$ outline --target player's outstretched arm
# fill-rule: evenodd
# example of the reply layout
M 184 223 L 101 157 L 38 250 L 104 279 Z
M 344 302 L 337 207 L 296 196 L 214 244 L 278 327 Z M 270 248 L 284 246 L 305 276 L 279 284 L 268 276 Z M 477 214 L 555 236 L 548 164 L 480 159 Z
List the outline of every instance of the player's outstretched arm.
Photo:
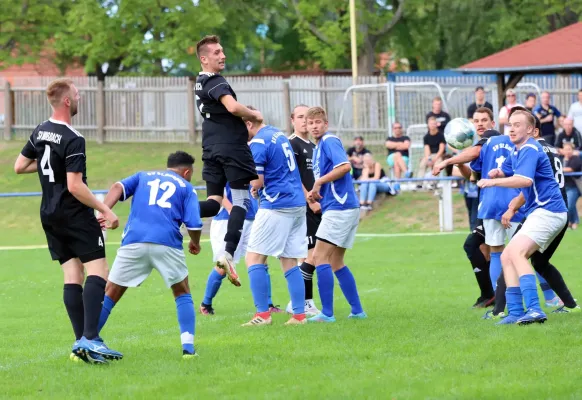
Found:
M 119 225 L 118 217 L 111 211 L 111 209 L 102 202 L 98 200 L 83 181 L 81 172 L 67 172 L 67 187 L 70 193 L 79 201 L 89 207 L 95 209 L 100 212 L 103 216 L 110 224 L 110 229 L 116 229 Z
M 37 171 L 36 159 L 30 159 L 26 157 L 21 154 L 19 154 L 14 166 L 14 170 L 16 174 L 22 174 L 38 172 Z
M 435 165 L 432 172 L 434 176 L 439 175 L 441 171 L 450 165 L 457 165 L 471 162 L 478 158 L 480 153 L 481 147 L 476 145 L 463 150 L 461 153 L 446 160 L 444 160 Z
M 233 96 L 229 95 L 224 95 L 220 97 L 220 101 L 230 113 L 236 116 L 247 119 L 259 123 L 263 122 L 263 117 L 259 110 L 251 110 L 247 107 L 235 100 Z

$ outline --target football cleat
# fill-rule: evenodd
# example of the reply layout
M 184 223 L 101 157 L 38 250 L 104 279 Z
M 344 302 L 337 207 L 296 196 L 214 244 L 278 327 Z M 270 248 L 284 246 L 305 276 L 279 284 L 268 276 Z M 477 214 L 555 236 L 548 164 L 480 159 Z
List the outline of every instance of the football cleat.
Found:
M 114 350 L 108 348 L 108 346 L 103 342 L 101 338 L 98 338 L 94 340 L 89 340 L 83 336 L 79 341 L 76 342 L 73 348 L 73 352 L 79 356 L 79 352 L 83 354 L 90 359 L 95 357 L 92 356 L 95 354 L 103 358 L 111 360 L 120 360 L 123 358 L 123 354 Z
M 320 313 L 315 316 L 308 319 L 308 322 L 311 323 L 317 322 L 324 323 L 328 323 L 335 322 L 336 320 L 334 316 L 329 317 L 323 314 L 324 313 Z
M 360 312 L 362 313 L 353 314 L 355 313 L 350 313 L 348 317 L 350 319 L 365 319 L 367 318 L 367 314 L 364 312 Z
M 269 307 L 269 312 L 274 313 L 283 313 L 284 311 L 277 306 L 270 304 Z
M 533 323 L 543 323 L 547 320 L 547 316 L 544 312 L 540 310 L 531 309 L 526 312 L 526 314 L 517 320 L 517 324 L 520 325 L 527 325 Z
M 499 314 L 495 315 L 493 312 L 493 310 L 488 310 L 481 318 L 485 320 L 496 320 L 504 318 L 506 316 L 504 312 L 500 312 Z
M 304 318 L 300 320 L 295 318 L 296 317 L 292 317 L 284 324 L 287 325 L 300 325 L 307 324 L 307 320 L 308 319 Z
M 225 252 L 223 256 L 222 255 L 215 265 L 225 271 L 228 278 L 231 283 L 239 288 L 241 285 L 235 266 L 232 255 L 227 252 Z
M 556 295 L 553 299 L 546 301 L 545 302 L 545 306 L 549 308 L 560 307 L 564 306 L 564 304 L 561 299 L 557 296 Z
M 257 314 L 255 314 L 255 316 L 247 323 L 240 325 L 244 327 L 254 326 L 271 325 L 272 323 L 272 318 L 269 316 L 268 318 L 264 318 Z
M 510 315 L 507 316 L 501 319 L 502 320 L 498 322 L 494 325 L 499 325 L 516 324 L 520 318 L 521 317 Z
M 212 305 L 208 305 L 203 303 L 201 303 L 199 310 L 202 315 L 214 315 L 215 313 L 213 308 Z
M 495 300 L 495 297 L 489 298 L 487 298 L 479 297 L 476 301 L 472 308 L 485 308 L 489 307 L 494 304 Z
M 185 350 L 183 350 L 182 360 L 189 360 L 194 359 L 200 356 L 195 352 L 194 353 L 190 353 Z
M 581 307 L 577 305 L 577 306 L 573 308 L 565 307 L 567 306 L 562 306 L 552 311 L 552 313 L 561 314 L 574 313 L 578 313 L 582 312 L 582 308 Z

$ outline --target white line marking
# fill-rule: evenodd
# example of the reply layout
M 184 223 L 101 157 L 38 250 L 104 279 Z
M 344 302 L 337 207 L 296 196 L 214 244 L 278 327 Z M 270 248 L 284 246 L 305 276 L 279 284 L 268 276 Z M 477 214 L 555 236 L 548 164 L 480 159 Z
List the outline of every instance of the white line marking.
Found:
M 356 234 L 356 237 L 365 238 L 386 238 L 409 237 L 427 237 L 434 236 L 457 235 L 462 235 L 460 234 L 468 235 L 469 232 L 461 231 L 455 231 L 451 232 L 434 232 L 400 233 L 380 233 L 376 234 L 372 233 L 366 233 Z M 47 249 L 47 245 L 22 245 L 20 246 L 0 246 L 0 251 L 19 250 L 26 250 Z M 106 242 L 105 246 L 119 246 L 122 242 Z M 202 239 L 200 243 L 208 242 L 211 240 L 209 239 Z M 190 241 L 185 239 L 184 243 L 188 243 Z

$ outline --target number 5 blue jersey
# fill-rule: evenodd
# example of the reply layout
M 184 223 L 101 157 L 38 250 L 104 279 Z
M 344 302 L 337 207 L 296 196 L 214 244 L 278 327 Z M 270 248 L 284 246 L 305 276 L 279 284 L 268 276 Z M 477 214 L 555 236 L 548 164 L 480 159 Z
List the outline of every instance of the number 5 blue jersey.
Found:
M 256 166 L 257 174 L 264 176 L 264 186 L 260 193 L 259 208 L 270 209 L 279 209 L 305 206 L 305 198 L 300 177 L 292 147 L 285 134 L 274 127 L 268 125 L 259 130 L 255 137 L 250 141 L 250 147 Z
M 566 204 L 562 196 L 559 185 L 555 176 L 548 157 L 541 146 L 535 139 L 531 138 L 518 150 L 513 152 L 512 156 L 503 163 L 502 170 L 506 176 L 520 176 L 532 181 L 532 185 L 521 189 L 526 200 L 525 209 L 526 216 L 538 208 L 542 208 L 548 211 L 555 213 L 567 212 Z
M 333 182 L 322 185 L 320 193 L 322 197 L 320 204 L 323 212 L 330 210 L 343 210 L 357 208 L 359 207 L 359 202 L 354 188 L 351 174 L 347 173 L 342 177 Z M 314 152 L 314 167 L 313 165 L 314 176 L 316 180 L 332 171 L 335 168 L 343 164 L 350 164 L 340 139 L 336 136 L 326 132 L 319 141 Z
M 490 137 L 480 150 L 479 157 L 470 164 L 472 170 L 481 174 L 483 178 L 487 178 L 490 170 L 501 168 L 506 159 L 510 158 L 515 147 L 508 136 L 504 135 Z M 513 198 L 519 196 L 520 189 L 497 187 L 489 187 L 480 190 L 480 195 L 478 213 L 478 218 L 483 219 L 492 219 L 500 221 L 503 215 L 507 210 L 510 202 Z M 524 215 L 521 209 L 513 217 L 512 222 L 520 222 L 524 219 Z
M 134 243 L 153 243 L 180 249 L 183 248 L 183 237 L 180 231 L 180 227 L 183 222 L 189 230 L 201 230 L 202 226 L 197 195 L 192 185 L 173 171 L 151 171 L 149 172 L 139 172 L 119 182 L 123 187 L 123 194 L 120 200 L 123 201 L 133 196 L 129 218 L 122 236 L 122 246 Z

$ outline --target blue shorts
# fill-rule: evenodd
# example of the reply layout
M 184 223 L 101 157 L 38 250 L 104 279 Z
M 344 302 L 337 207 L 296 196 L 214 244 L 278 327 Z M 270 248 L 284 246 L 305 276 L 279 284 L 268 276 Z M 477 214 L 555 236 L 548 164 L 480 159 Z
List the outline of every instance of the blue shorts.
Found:
M 392 168 L 394 167 L 394 154 L 396 154 L 397 153 L 393 153 L 389 155 L 388 154 L 387 160 L 386 160 L 389 167 Z M 409 157 L 407 156 L 402 156 L 406 165 L 410 164 L 409 163 Z

